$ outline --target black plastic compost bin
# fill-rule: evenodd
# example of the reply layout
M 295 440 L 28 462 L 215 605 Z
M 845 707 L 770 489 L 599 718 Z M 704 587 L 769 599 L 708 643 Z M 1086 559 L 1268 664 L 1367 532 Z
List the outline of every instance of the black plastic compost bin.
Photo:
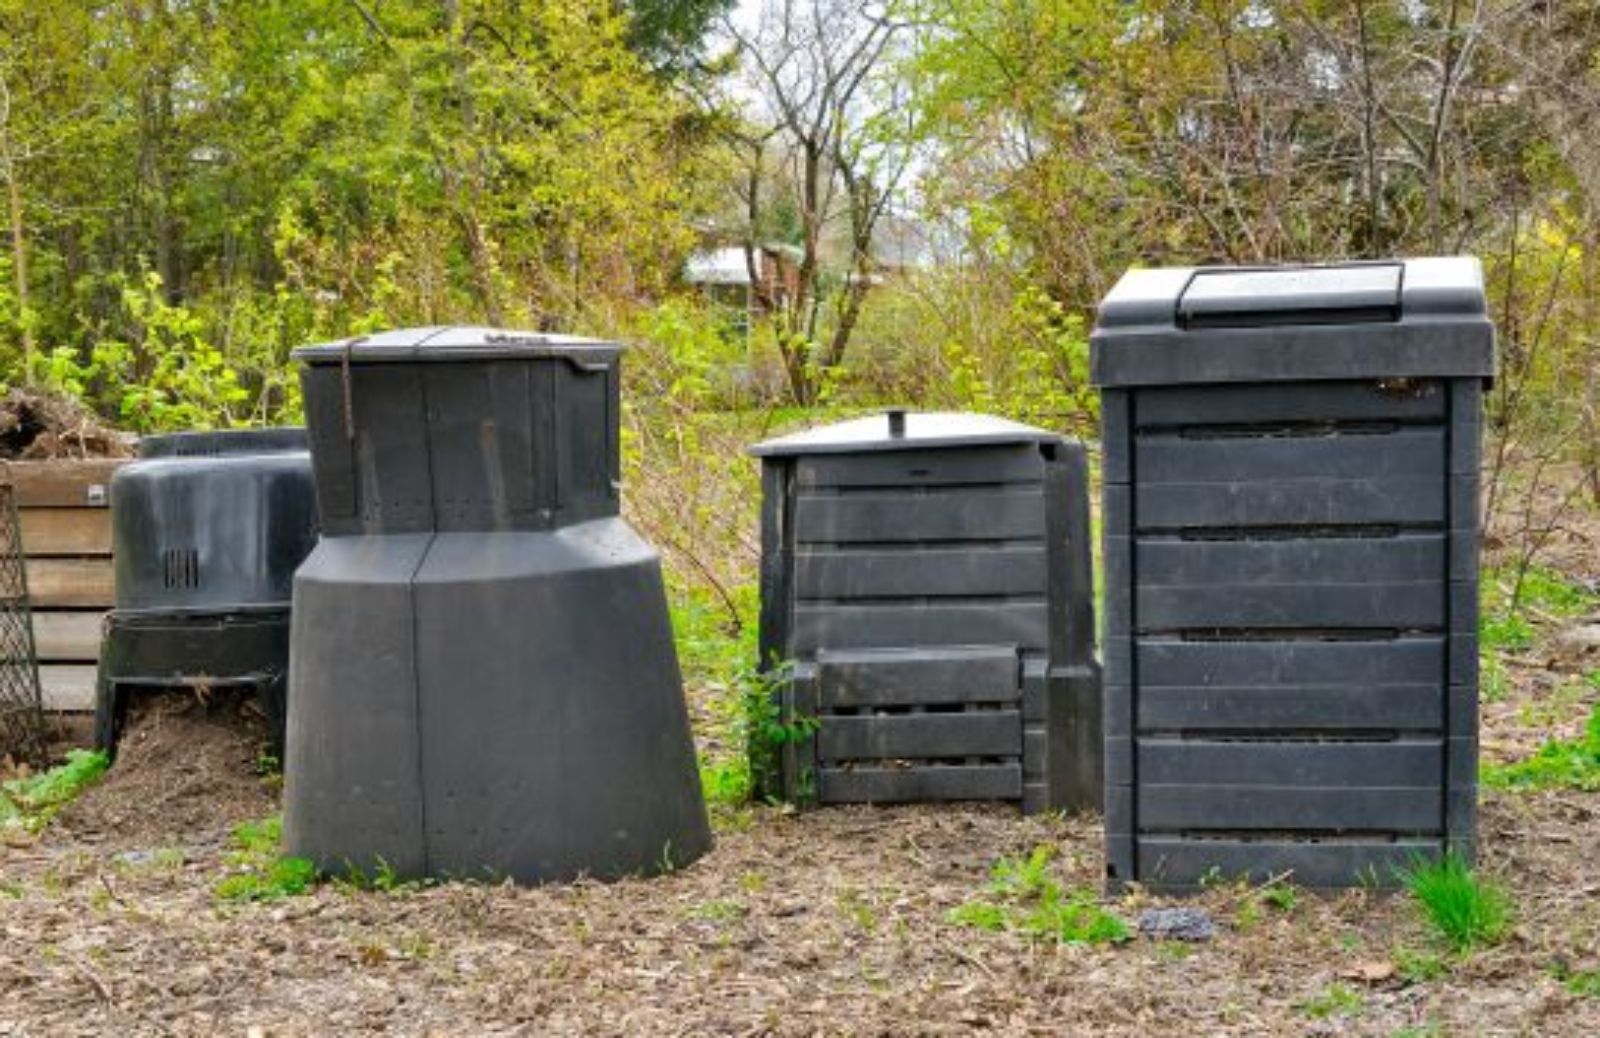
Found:
M 1128 273 L 1103 302 L 1092 344 L 1093 379 L 1103 388 L 1108 880 L 1183 889 L 1212 876 L 1278 876 L 1315 887 L 1395 882 L 1395 867 L 1451 848 L 1470 858 L 1474 849 L 1477 701 L 1477 550 L 1482 386 L 1494 369 L 1493 337 L 1476 260 L 1449 258 L 1302 268 L 1141 270 Z
M 208 688 L 245 686 L 255 691 L 267 716 L 274 753 L 282 754 L 292 575 L 316 541 L 316 504 L 304 429 L 286 428 L 182 433 L 142 439 L 139 459 L 119 468 L 111 483 L 116 608 L 106 620 L 97 681 L 96 744 L 113 752 L 133 692 L 175 687 Z
M 989 799 L 1020 801 L 1025 811 L 1098 806 L 1102 790 L 1099 668 L 1094 656 L 1086 465 L 1083 447 L 1048 432 L 994 417 L 970 414 L 908 414 L 897 411 L 770 440 L 751 449 L 763 462 L 763 492 L 760 649 L 789 738 L 752 747 L 764 793 L 822 803 Z
M 657 554 L 619 517 L 619 346 L 575 338 L 474 328 L 407 330 L 299 350 L 324 537 L 295 578 L 284 829 L 288 849 L 331 869 L 388 867 L 403 876 L 509 877 L 526 882 L 653 873 L 689 862 L 709 848 L 710 839 Z

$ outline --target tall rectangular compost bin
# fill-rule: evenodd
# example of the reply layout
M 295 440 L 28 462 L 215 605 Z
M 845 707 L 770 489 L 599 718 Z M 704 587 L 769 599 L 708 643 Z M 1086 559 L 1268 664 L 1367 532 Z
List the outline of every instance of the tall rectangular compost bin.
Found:
M 479 328 L 430 328 L 298 349 L 323 538 L 294 577 L 284 831 L 287 848 L 329 869 L 389 867 L 402 876 L 505 877 L 527 882 L 649 874 L 693 862 L 711 843 L 657 554 L 618 516 L 620 347 L 608 342 Z
M 1394 867 L 1448 849 L 1472 856 L 1476 789 L 1478 481 L 1482 385 L 1494 370 L 1493 339 L 1476 260 L 1457 258 L 1280 269 L 1162 269 L 1129 272 L 1104 300 L 1092 342 L 1093 377 L 1103 389 L 1108 880 L 1183 889 L 1211 876 L 1284 875 L 1312 887 L 1395 881 Z
M 779 747 L 755 747 L 758 777 L 766 793 L 826 803 L 987 799 L 1020 801 L 1025 811 L 1098 806 L 1101 790 L 1099 671 L 1094 655 L 1086 464 L 1083 448 L 1048 432 L 989 416 L 892 412 L 768 441 L 751 449 L 763 462 L 761 654 L 765 668 L 784 677 L 775 694 L 790 738 Z

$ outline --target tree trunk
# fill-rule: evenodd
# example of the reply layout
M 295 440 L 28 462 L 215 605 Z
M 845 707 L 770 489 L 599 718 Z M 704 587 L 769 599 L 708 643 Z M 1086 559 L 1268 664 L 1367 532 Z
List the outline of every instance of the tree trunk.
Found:
M 0 137 L 0 148 L 3 152 L 8 186 L 8 207 L 13 256 L 13 276 L 23 355 L 23 379 L 32 384 L 35 345 L 30 316 L 29 277 L 19 165 L 12 153 L 8 137 Z
M 480 147 L 476 111 L 471 90 L 465 32 L 458 0 L 442 0 L 455 87 L 460 107 L 465 146 L 470 150 L 464 175 L 457 171 L 447 145 L 441 159 L 447 197 L 465 238 L 475 292 L 489 324 L 499 326 L 506 324 L 498 287 L 493 252 L 478 212 L 484 192 L 484 179 L 478 153 Z

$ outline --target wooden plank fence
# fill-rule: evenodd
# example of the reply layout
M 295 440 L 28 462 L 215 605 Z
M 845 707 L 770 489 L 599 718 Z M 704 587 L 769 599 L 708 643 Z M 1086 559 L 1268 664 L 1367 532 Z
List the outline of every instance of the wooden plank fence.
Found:
M 113 472 L 129 459 L 61 459 L 48 461 L 16 461 L 0 464 L 0 479 L 8 479 L 16 488 L 45 708 L 58 711 L 93 710 L 102 619 L 115 602 L 109 486 Z

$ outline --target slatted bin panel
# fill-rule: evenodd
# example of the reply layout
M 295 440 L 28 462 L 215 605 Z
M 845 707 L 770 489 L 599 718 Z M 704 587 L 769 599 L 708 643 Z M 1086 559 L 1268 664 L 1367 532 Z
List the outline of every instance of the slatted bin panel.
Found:
M 0 477 L 10 479 L 16 487 L 45 708 L 62 711 L 92 711 L 103 618 L 115 603 L 109 489 L 112 473 L 125 462 L 120 459 L 64 459 L 7 463 Z
M 764 657 L 793 661 L 795 675 L 784 700 L 788 716 L 814 720 L 814 736 L 784 753 L 778 794 L 831 803 L 1016 799 L 1029 808 L 1072 806 L 1068 785 L 1094 803 L 1099 795 L 1098 676 L 1092 657 L 1084 461 L 1081 449 L 1040 431 L 1001 422 L 1014 442 L 879 445 L 868 435 L 862 450 L 787 453 L 766 457 L 762 640 Z M 1086 756 L 1072 740 L 1075 733 L 1093 757 L 1074 773 L 1067 758 Z M 1075 593 L 1083 600 L 1075 615 L 1066 602 Z
M 1106 413 L 1108 620 L 1116 658 L 1109 695 L 1109 862 L 1113 877 L 1183 889 L 1217 873 L 1262 878 L 1290 873 L 1297 882 L 1325 886 L 1394 881 L 1394 867 L 1417 853 L 1439 853 L 1470 806 L 1472 775 L 1458 775 L 1475 731 L 1474 697 L 1452 668 L 1452 652 L 1476 651 L 1456 643 L 1475 595 L 1474 568 L 1459 556 L 1475 552 L 1476 476 L 1452 470 L 1452 444 L 1462 435 L 1476 438 L 1479 391 L 1476 381 L 1411 379 L 1265 385 L 1165 386 L 1108 391 Z

